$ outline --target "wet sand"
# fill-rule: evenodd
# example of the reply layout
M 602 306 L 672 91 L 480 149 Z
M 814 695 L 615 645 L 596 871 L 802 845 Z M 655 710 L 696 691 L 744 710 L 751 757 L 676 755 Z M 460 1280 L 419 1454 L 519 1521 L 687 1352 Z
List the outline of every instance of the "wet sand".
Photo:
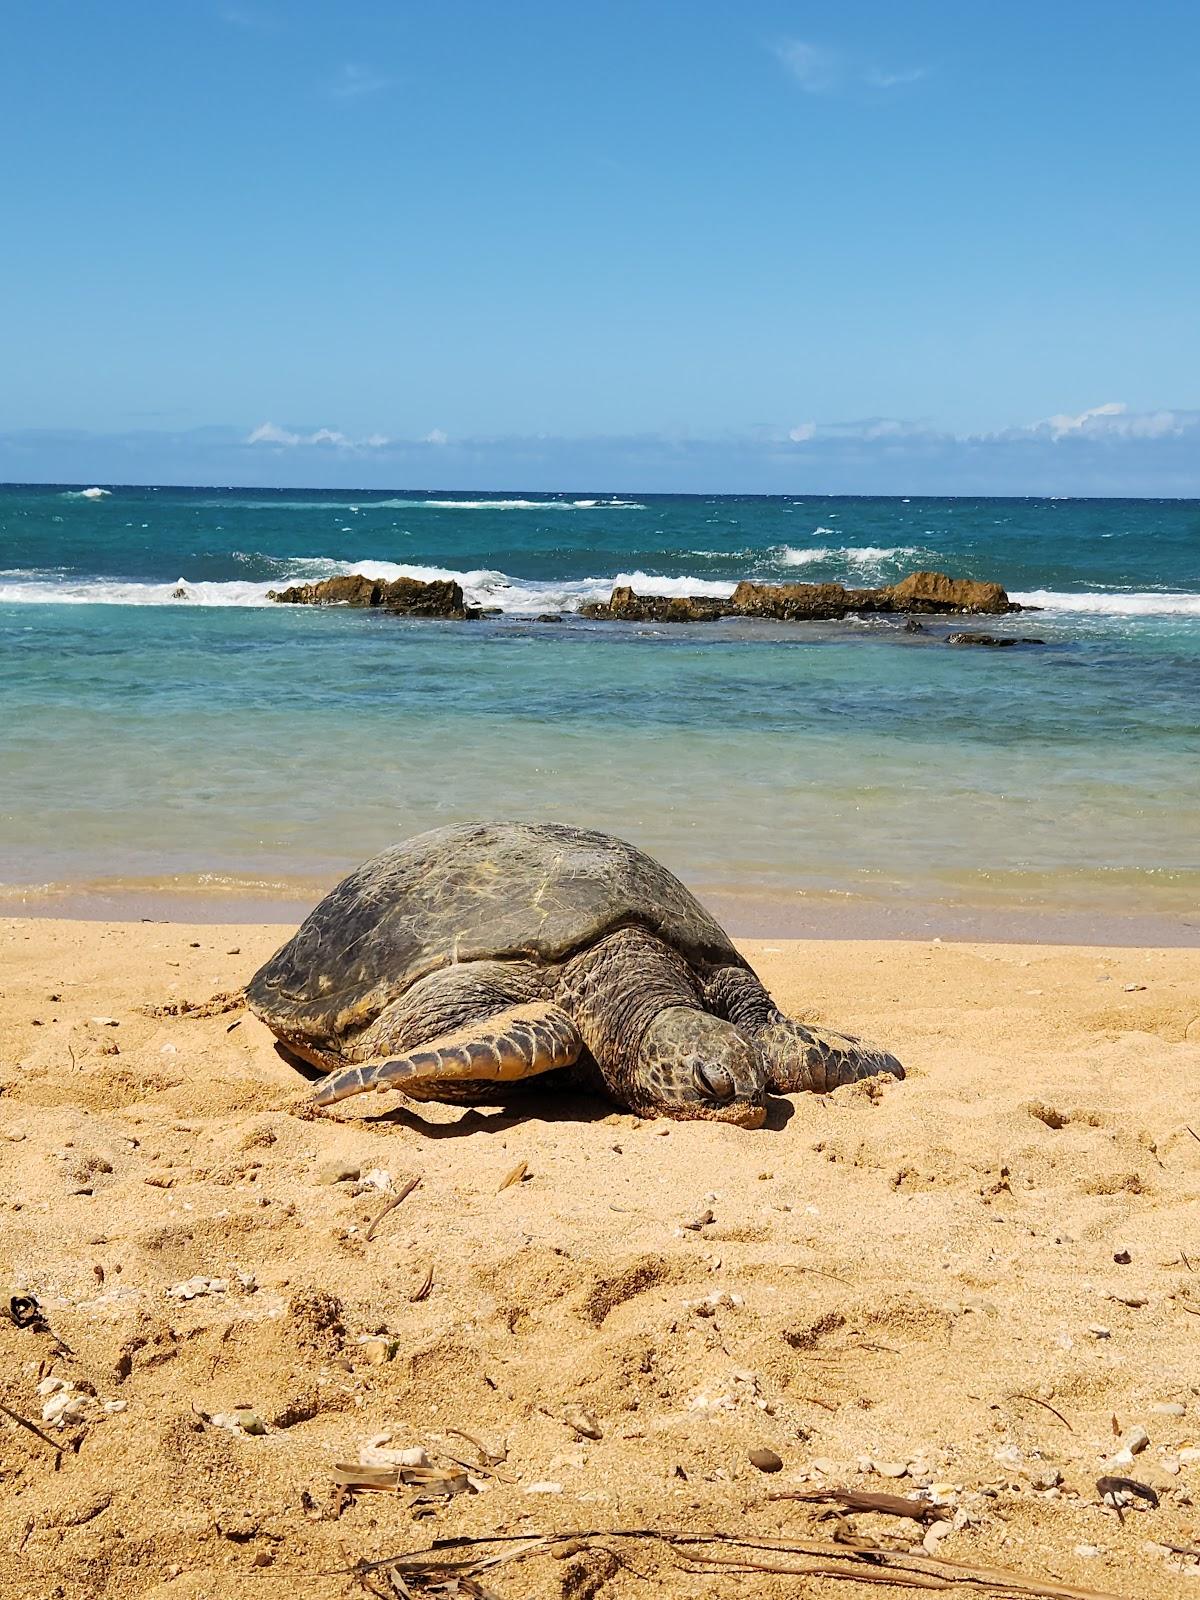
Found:
M 63 1450 L 0 1416 L 0 1571 L 6 1596 L 343 1597 L 355 1582 L 321 1572 L 457 1536 L 575 1528 L 720 1528 L 763 1538 L 830 1538 L 820 1507 L 769 1495 L 832 1486 L 939 1498 L 951 1513 L 942 1556 L 1129 1597 L 1192 1594 L 1193 1546 L 1200 1445 L 1200 959 L 1197 950 L 847 940 L 747 942 L 746 952 L 791 1012 L 871 1034 L 906 1061 L 908 1081 L 777 1103 L 765 1130 L 640 1121 L 595 1100 L 534 1101 L 527 1115 L 363 1100 L 318 1121 L 297 1114 L 305 1083 L 244 1010 L 157 1017 L 139 1010 L 236 990 L 289 930 L 278 926 L 38 920 L 0 921 L 0 1288 L 38 1299 L 50 1332 L 0 1319 L 0 1400 Z M 539 1557 L 483 1575 L 498 1596 L 647 1595 L 646 1574 L 673 1595 L 797 1593 L 795 1578 L 684 1573 L 662 1550 L 639 1546 L 613 1567 L 600 1556 Z M 386 1448 L 422 1447 L 448 1473 L 466 1461 L 478 1489 L 413 1506 L 416 1490 L 337 1497 L 333 1468 Z M 918 1523 L 857 1512 L 843 1519 L 859 1540 L 905 1549 L 923 1535 Z M 1154 1492 L 1116 1515 L 1095 1487 L 1103 1474 L 1131 1477 Z M 911 1589 L 827 1577 L 806 1582 L 815 1595 L 898 1597 Z M 209 1421 L 242 1408 L 266 1429 L 250 1435 Z M 595 1417 L 595 1440 L 562 1420 L 581 1407 Z M 1113 1453 L 1140 1427 L 1150 1442 L 1122 1462 Z M 784 1463 L 768 1476 L 748 1460 L 765 1447 Z M 367 1231 L 409 1176 L 419 1185 Z M 53 1421 L 56 1394 L 70 1401 L 65 1428 Z

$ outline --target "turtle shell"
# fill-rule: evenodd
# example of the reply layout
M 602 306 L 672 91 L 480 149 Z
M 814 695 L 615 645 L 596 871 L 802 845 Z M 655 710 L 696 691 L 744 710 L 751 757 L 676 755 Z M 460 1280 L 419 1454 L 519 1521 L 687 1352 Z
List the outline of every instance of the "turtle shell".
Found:
M 366 862 L 334 889 L 309 915 L 295 935 L 255 975 L 246 989 L 248 1004 L 264 1021 L 313 1038 L 336 1039 L 369 1023 L 382 1008 L 431 971 L 459 962 L 516 958 L 553 965 L 622 926 L 640 926 L 662 938 L 698 967 L 744 963 L 719 925 L 674 875 L 645 853 L 611 835 L 559 825 L 509 822 L 446 827 L 418 835 Z

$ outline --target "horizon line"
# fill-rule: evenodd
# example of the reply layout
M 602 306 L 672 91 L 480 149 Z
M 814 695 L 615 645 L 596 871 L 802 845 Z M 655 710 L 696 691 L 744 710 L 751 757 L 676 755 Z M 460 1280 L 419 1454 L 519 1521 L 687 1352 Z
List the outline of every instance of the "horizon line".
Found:
M 965 493 L 925 492 L 915 489 L 892 493 L 808 490 L 763 492 L 730 490 L 712 491 L 564 488 L 554 490 L 514 488 L 447 488 L 438 486 L 374 487 L 349 487 L 296 483 L 285 486 L 218 483 L 160 483 L 108 480 L 105 485 L 78 480 L 40 479 L 0 481 L 0 490 L 35 489 L 77 490 L 83 487 L 104 487 L 109 489 L 196 490 L 274 495 L 296 492 L 363 496 L 412 494 L 513 497 L 518 496 L 548 500 L 568 495 L 613 499 L 632 494 L 645 499 L 663 499 L 870 500 L 970 500 L 1079 502 L 1084 501 L 1162 501 L 1200 504 L 1200 495 L 1157 494 L 1009 492 L 1005 493 Z

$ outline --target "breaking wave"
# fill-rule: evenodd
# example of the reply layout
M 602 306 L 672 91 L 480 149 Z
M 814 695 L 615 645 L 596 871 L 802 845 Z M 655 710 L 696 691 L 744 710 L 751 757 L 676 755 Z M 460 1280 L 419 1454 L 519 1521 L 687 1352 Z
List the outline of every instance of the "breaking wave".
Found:
M 435 509 L 440 510 L 646 510 L 645 504 L 617 498 L 563 499 L 537 499 L 515 498 L 471 499 L 416 497 L 391 497 L 382 500 L 358 499 L 354 501 L 310 500 L 253 500 L 235 502 L 240 509 L 281 511 L 294 510 L 321 511 L 346 511 L 359 514 L 379 510 Z M 211 506 L 227 506 L 230 502 L 208 502 Z
M 1109 616 L 1200 616 L 1200 593 L 1157 591 L 1139 592 L 1095 592 L 1079 593 L 1042 590 L 1011 593 L 1010 599 L 1024 605 L 1036 606 L 1051 612 L 1065 612 Z
M 923 558 L 929 554 L 919 547 L 906 546 L 896 547 L 837 547 L 825 546 L 799 547 L 782 545 L 772 554 L 780 565 L 791 568 L 825 564 L 861 577 L 880 570 L 889 564 L 909 563 L 916 558 Z M 814 534 L 831 533 L 832 529 L 816 528 Z
M 277 574 L 267 578 L 213 581 L 193 580 L 183 576 L 172 582 L 150 582 L 74 575 L 50 568 L 0 570 L 0 604 L 26 604 L 227 607 L 267 607 L 269 590 L 356 573 L 386 582 L 405 576 L 425 582 L 454 581 L 461 585 L 468 605 L 494 607 L 516 616 L 575 610 L 584 603 L 608 599 L 614 586 L 627 586 L 645 595 L 729 597 L 736 581 L 681 575 L 663 575 L 637 570 L 578 578 L 519 578 L 489 567 L 466 570 L 415 563 L 396 563 L 374 559 L 340 561 L 327 558 L 271 559 Z M 1200 593 L 1169 591 L 1060 592 L 1045 589 L 1012 593 L 1013 600 L 1054 613 L 1117 617 L 1159 616 L 1200 617 Z M 773 554 L 775 564 L 800 569 L 825 561 L 857 569 L 856 577 L 867 577 L 867 568 L 921 554 L 916 549 L 863 547 L 840 550 L 817 548 Z
M 93 486 L 80 490 L 64 491 L 62 498 L 74 499 L 97 500 L 111 496 L 111 490 L 97 486 Z
M 192 581 L 183 576 L 174 582 L 152 583 L 105 579 L 76 579 L 39 572 L 2 574 L 11 581 L 0 581 L 0 604 L 102 604 L 135 606 L 268 607 L 268 590 L 354 573 L 388 582 L 404 576 L 425 582 L 456 581 L 461 585 L 467 605 L 499 608 L 515 616 L 576 609 L 585 602 L 608 599 L 614 586 L 627 585 L 644 594 L 729 596 L 735 583 L 680 576 L 661 576 L 638 571 L 576 579 L 525 580 L 491 569 L 460 570 L 430 565 L 392 563 L 375 559 L 341 562 L 311 559 L 281 566 L 281 575 L 269 581 Z

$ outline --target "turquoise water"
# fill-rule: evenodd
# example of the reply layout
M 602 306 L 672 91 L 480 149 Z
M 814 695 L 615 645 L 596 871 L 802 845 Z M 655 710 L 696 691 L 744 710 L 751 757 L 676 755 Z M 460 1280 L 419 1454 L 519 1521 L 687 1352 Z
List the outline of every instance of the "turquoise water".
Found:
M 1099 918 L 1151 914 L 1185 928 L 1200 920 L 1200 503 L 1172 502 L 529 496 L 115 489 L 110 493 L 0 488 L 0 879 L 14 908 L 104 886 L 109 902 L 142 889 L 305 898 L 364 856 L 413 830 L 474 816 L 531 815 L 609 827 L 654 850 L 738 920 L 784 931 L 801 905 L 843 904 L 1055 907 Z M 911 636 L 886 619 L 833 625 L 727 623 L 678 628 L 586 623 L 571 608 L 622 581 L 663 593 L 723 593 L 742 577 L 884 583 L 922 566 L 998 581 L 1043 612 L 983 624 L 1045 638 L 1046 648 L 998 652 L 949 649 L 943 622 Z M 472 600 L 505 608 L 501 616 L 459 625 L 270 606 L 268 587 L 350 570 L 456 575 Z

